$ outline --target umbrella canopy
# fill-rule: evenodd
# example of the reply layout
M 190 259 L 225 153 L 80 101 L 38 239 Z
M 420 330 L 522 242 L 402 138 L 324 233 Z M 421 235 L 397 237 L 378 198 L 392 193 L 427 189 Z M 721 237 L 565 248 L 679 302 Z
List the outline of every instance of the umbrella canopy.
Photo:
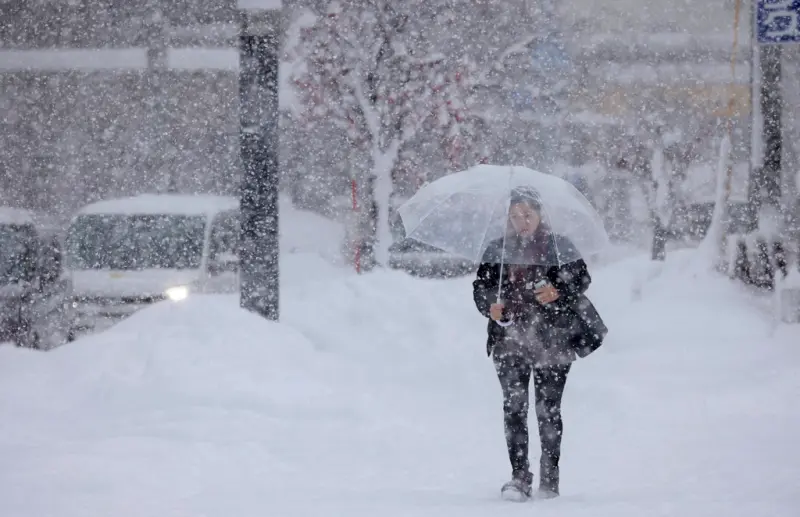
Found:
M 500 257 L 488 257 L 501 263 L 551 265 L 561 265 L 572 262 L 586 255 L 602 251 L 608 244 L 609 240 L 600 217 L 585 197 L 570 183 L 555 176 L 516 166 L 480 165 L 446 176 L 425 186 L 398 209 L 407 237 L 477 262 L 487 260 L 486 251 L 493 242 L 502 241 Z M 530 205 L 535 206 L 541 218 L 540 226 L 549 243 L 547 253 L 517 253 L 519 241 L 509 229 L 509 210 L 511 203 L 522 199 L 530 201 Z

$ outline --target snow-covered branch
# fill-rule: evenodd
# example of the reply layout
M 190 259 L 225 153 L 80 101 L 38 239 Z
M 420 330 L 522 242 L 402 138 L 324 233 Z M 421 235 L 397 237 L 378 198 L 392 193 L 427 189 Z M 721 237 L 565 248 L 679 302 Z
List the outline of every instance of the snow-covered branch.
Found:
M 443 55 L 416 48 L 415 33 L 407 29 L 409 6 L 397 7 L 383 0 L 365 0 L 332 5 L 300 39 L 297 53 L 306 62 L 304 67 L 295 69 L 294 83 L 305 103 L 307 121 L 326 119 L 339 126 L 346 125 L 355 134 L 354 143 L 368 150 L 374 147 L 386 151 L 395 140 L 401 148 L 424 132 L 448 134 L 472 118 L 465 113 L 470 103 L 456 97 L 473 95 L 469 89 L 451 84 L 455 76 L 468 71 L 452 70 L 454 64 Z M 337 118 L 345 124 L 331 121 Z
M 500 87 L 502 84 L 502 79 L 509 60 L 515 56 L 530 51 L 530 45 L 535 42 L 543 39 L 546 35 L 537 31 L 526 35 L 510 44 L 489 61 L 490 64 L 478 72 L 474 82 L 474 87 L 488 89 Z
M 303 108 L 302 119 L 312 126 L 321 122 L 346 130 L 350 144 L 369 160 L 381 214 L 380 224 L 389 219 L 385 210 L 392 190 L 392 174 L 404 149 L 421 139 L 469 148 L 477 135 L 480 117 L 469 111 L 477 104 L 470 99 L 474 96 L 473 77 L 466 77 L 477 70 L 465 61 L 451 59 L 440 53 L 432 53 L 412 27 L 415 9 L 432 7 L 421 0 L 411 0 L 401 3 L 384 0 L 352 0 L 342 3 L 330 2 L 324 15 L 318 16 L 314 24 L 301 33 L 295 53 L 304 65 L 294 67 L 292 78 Z

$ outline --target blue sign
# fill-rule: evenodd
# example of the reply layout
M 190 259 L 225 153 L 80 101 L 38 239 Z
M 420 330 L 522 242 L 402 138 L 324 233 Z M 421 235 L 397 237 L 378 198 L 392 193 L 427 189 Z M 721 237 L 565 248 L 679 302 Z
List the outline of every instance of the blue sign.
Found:
M 800 43 L 800 0 L 757 0 L 756 9 L 756 27 L 758 43 Z

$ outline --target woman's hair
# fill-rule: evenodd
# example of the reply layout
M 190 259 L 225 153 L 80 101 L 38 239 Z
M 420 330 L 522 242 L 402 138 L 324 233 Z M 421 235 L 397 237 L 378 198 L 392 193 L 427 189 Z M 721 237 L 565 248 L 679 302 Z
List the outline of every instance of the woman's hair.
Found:
M 543 237 L 549 233 L 549 227 L 546 222 L 542 209 L 541 199 L 537 191 L 530 187 L 518 187 L 512 190 L 509 201 L 509 208 L 514 205 L 519 204 L 524 204 L 534 210 L 539 214 L 540 218 L 539 224 L 537 228 L 536 236 Z M 506 232 L 510 235 L 516 233 L 510 221 L 507 221 Z
M 541 211 L 541 199 L 538 193 L 535 189 L 528 187 L 517 187 L 511 191 L 509 203 L 511 206 L 522 203 L 539 212 Z

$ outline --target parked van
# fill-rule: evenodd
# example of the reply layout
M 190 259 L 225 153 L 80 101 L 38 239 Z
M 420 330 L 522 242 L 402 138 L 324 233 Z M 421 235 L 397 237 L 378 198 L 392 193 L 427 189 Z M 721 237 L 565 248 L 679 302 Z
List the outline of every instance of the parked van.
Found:
M 67 303 L 68 281 L 62 276 L 60 229 L 58 222 L 49 216 L 17 208 L 0 207 L 0 342 L 11 341 L 17 345 L 35 348 L 50 348 L 66 342 L 69 318 L 66 313 L 69 308 Z
M 222 292 L 236 292 L 238 284 L 239 201 L 233 197 L 205 195 L 146 194 L 128 198 L 106 200 L 89 205 L 80 210 L 72 220 L 66 235 L 65 267 L 72 284 L 71 301 L 76 314 L 70 330 L 70 338 L 86 331 L 104 329 L 139 309 L 160 301 L 180 302 L 195 293 Z

